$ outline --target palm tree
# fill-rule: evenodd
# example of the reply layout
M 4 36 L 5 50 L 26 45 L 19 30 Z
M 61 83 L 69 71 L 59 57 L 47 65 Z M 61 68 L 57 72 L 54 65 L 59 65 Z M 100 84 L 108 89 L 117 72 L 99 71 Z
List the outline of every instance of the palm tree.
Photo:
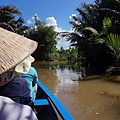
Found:
M 41 20 L 36 20 L 36 16 L 35 19 L 35 24 L 33 26 L 35 27 L 31 29 L 28 31 L 29 35 L 28 33 L 28 38 L 29 38 L 38 42 L 38 46 L 36 50 L 33 55 L 36 59 L 37 60 L 49 60 L 50 55 L 53 51 L 53 48 L 54 50 L 56 43 L 57 45 L 57 41 L 55 40 L 55 36 L 56 32 L 54 31 L 53 26 L 46 26 L 45 23 L 40 21 Z
M 22 17 L 19 17 L 17 20 L 15 19 L 16 15 L 21 16 L 19 15 L 23 15 L 22 14 L 16 7 L 12 5 L 7 5 L 9 6 L 0 6 L 0 27 L 4 28 L 13 32 L 15 32 L 19 34 L 24 35 L 25 34 L 24 31 L 28 29 L 28 27 L 24 25 L 24 19 L 23 21 Z
M 21 17 L 16 20 L 13 20 L 8 24 L 15 30 L 13 31 L 19 34 L 22 35 L 28 34 L 26 32 L 26 30 L 29 30 L 31 28 L 29 27 L 25 25 L 24 26 L 24 21 L 22 17 Z
M 81 57 L 85 59 L 85 63 L 88 64 L 88 63 L 91 64 L 92 67 L 97 67 L 99 70 L 99 67 L 104 67 L 106 68 L 113 63 L 116 59 L 113 54 L 110 54 L 113 52 L 108 45 L 108 42 L 105 42 L 105 37 L 109 37 L 107 36 L 111 33 L 118 33 L 119 35 L 120 24 L 119 20 L 120 14 L 120 4 L 119 0 L 96 0 L 95 3 L 96 4 L 90 4 L 82 3 L 81 6 L 76 9 L 79 13 L 79 17 L 77 16 L 73 16 L 73 21 L 70 21 L 71 26 L 72 24 L 73 32 L 70 33 L 62 32 L 63 36 L 68 37 L 68 39 L 71 43 L 71 45 L 76 46 L 78 50 L 79 56 L 77 57 L 81 58 Z M 106 18 L 108 18 L 109 16 L 110 20 Z M 109 25 L 112 23 L 112 26 Z
M 104 17 L 104 18 L 107 17 L 105 18 L 109 17 L 114 25 L 112 29 L 112 33 L 115 33 L 120 34 L 120 18 L 119 20 L 120 16 L 120 0 L 96 0 L 95 3 L 96 3 L 95 6 L 98 10 L 100 14 L 99 19 L 100 17 L 100 19 Z
M 116 34 L 112 34 L 112 33 L 106 37 L 105 40 L 107 43 L 110 43 L 108 44 L 107 44 L 109 48 L 110 48 L 112 52 L 111 53 L 114 57 L 115 59 L 114 64 L 108 67 L 106 71 L 106 76 L 109 76 L 107 77 L 114 75 L 119 75 L 120 71 L 120 35 Z
M 71 26 L 72 24 L 73 32 L 62 32 L 58 34 L 62 34 L 63 38 L 64 36 L 68 38 L 67 39 L 69 42 L 70 40 L 71 46 L 75 46 L 77 48 L 78 52 L 78 60 L 82 60 L 81 59 L 85 62 L 84 59 L 85 61 L 86 56 L 90 54 L 90 50 L 92 47 L 92 45 L 90 49 L 89 45 L 90 47 L 90 41 L 88 41 L 91 34 L 87 31 L 87 34 L 85 34 L 86 31 L 83 31 L 83 28 L 90 26 L 90 27 L 95 28 L 96 28 L 97 31 L 101 31 L 102 27 L 102 23 L 100 18 L 99 20 L 99 14 L 98 9 L 96 9 L 94 5 L 90 4 L 82 3 L 80 7 L 76 9 L 79 13 L 80 16 L 79 17 L 77 16 L 72 16 L 73 20 L 74 21 L 70 21 Z
M 118 34 L 108 33 L 110 32 L 110 28 L 112 28 L 111 21 L 109 18 L 105 18 L 103 21 L 103 31 L 100 33 L 99 33 L 94 29 L 90 27 L 88 27 L 84 28 L 85 32 L 87 30 L 92 32 L 90 33 L 92 33 L 90 38 L 89 38 L 90 40 L 94 39 L 95 41 L 95 43 L 99 45 L 98 48 L 100 48 L 95 50 L 102 51 L 103 51 L 102 53 L 103 55 L 106 51 L 106 54 L 105 56 L 109 58 L 105 60 L 108 60 L 106 61 L 107 63 L 111 62 L 109 63 L 111 64 L 107 64 L 107 68 L 109 65 L 112 66 L 118 66 L 116 67 L 120 66 L 120 36 Z M 99 55 L 101 54 L 97 54 L 101 57 L 103 57 Z M 103 60 L 105 59 L 101 60 L 103 64 Z M 104 47 L 101 46 L 105 45 L 104 46 Z M 94 35 L 94 38 L 93 37 Z M 105 49 L 106 47 L 106 50 Z M 95 56 L 94 57 L 95 59 Z
M 11 28 L 13 27 L 9 24 L 15 19 L 15 15 L 21 15 L 21 12 L 14 6 L 8 5 L 10 6 L 1 6 L 0 9 L 0 26 L 6 29 L 8 29 L 14 32 L 15 32 L 14 29 L 15 28 Z
M 120 67 L 120 35 L 116 34 L 112 34 L 112 33 L 108 35 L 105 39 L 105 40 L 108 44 L 109 42 L 108 47 L 111 49 L 112 53 L 116 59 L 115 64 L 114 62 L 114 66 Z

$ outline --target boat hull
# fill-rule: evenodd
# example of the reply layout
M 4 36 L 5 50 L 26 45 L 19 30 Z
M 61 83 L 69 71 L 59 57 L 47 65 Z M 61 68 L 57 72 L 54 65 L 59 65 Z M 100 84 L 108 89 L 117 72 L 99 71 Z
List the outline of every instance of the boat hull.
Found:
M 72 116 L 69 113 L 66 109 L 61 103 L 48 88 L 43 84 L 39 81 L 38 82 L 38 88 L 35 102 L 34 102 L 37 118 L 38 116 L 38 120 L 73 120 Z

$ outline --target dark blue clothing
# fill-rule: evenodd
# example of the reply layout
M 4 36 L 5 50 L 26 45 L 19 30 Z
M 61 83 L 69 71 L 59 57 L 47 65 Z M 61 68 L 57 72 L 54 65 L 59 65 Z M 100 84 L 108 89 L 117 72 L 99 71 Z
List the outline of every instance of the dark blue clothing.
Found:
M 30 90 L 27 83 L 25 79 L 21 77 L 17 77 L 15 78 L 6 84 L 2 86 L 0 86 L 0 96 L 3 96 L 11 98 L 12 100 L 18 103 L 22 103 L 21 100 L 22 102 L 24 98 L 25 99 L 30 100 Z

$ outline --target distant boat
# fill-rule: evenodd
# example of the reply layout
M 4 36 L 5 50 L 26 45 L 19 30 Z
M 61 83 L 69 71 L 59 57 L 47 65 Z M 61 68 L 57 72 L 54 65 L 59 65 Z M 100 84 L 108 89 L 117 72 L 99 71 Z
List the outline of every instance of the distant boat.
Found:
M 38 120 L 74 120 L 73 118 L 63 105 L 61 103 L 48 88 L 43 84 L 39 81 L 38 82 L 38 88 L 37 92 L 36 99 L 34 102 L 36 113 L 36 114 L 38 118 Z

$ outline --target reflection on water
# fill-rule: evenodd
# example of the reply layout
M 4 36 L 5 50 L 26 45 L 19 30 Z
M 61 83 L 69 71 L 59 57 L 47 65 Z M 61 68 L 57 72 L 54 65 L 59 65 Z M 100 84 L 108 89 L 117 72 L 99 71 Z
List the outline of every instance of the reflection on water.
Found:
M 107 93 L 116 94 L 120 94 L 120 86 L 118 83 L 114 83 L 106 81 L 105 81 L 104 77 L 95 75 L 93 76 L 87 77 L 84 79 L 82 79 L 85 74 L 84 68 L 79 71 L 76 67 L 76 65 L 72 66 L 69 64 L 48 64 L 37 62 L 33 66 L 37 69 L 39 76 L 40 81 L 43 83 L 51 90 L 62 103 L 70 113 L 73 117 L 76 120 L 119 120 L 120 118 L 120 98 L 108 96 L 100 94 L 101 91 L 106 91 Z

